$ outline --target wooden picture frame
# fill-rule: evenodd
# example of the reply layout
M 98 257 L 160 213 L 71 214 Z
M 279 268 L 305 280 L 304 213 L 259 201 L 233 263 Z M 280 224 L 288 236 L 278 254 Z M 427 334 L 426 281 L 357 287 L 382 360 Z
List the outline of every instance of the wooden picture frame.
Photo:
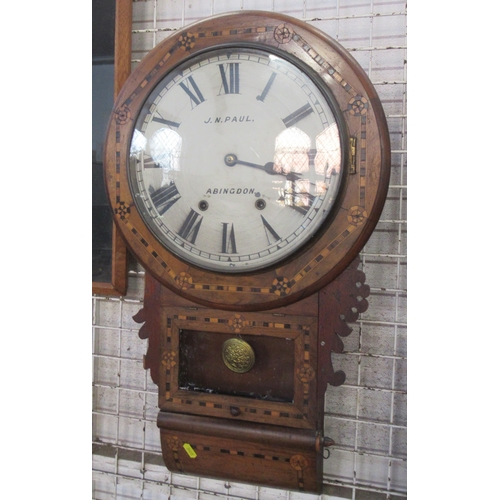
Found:
M 132 0 L 116 0 L 115 9 L 115 28 L 114 69 L 114 98 L 116 98 L 121 88 L 129 75 L 131 71 L 131 44 L 132 22 Z M 127 286 L 127 248 L 124 240 L 118 231 L 114 222 L 112 222 L 111 230 L 112 244 L 111 277 L 111 282 L 92 282 L 92 294 L 119 296 L 126 294 Z

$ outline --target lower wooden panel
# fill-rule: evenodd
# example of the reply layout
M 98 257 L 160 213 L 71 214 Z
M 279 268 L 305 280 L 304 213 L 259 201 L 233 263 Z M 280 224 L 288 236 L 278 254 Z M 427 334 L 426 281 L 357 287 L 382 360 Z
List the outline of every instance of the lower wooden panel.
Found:
M 269 425 L 207 417 L 192 416 L 165 412 L 160 412 L 158 416 L 163 457 L 167 468 L 172 472 L 204 476 L 224 480 L 233 480 L 271 487 L 317 493 L 321 492 L 322 468 L 321 439 L 316 431 L 310 430 L 286 428 Z

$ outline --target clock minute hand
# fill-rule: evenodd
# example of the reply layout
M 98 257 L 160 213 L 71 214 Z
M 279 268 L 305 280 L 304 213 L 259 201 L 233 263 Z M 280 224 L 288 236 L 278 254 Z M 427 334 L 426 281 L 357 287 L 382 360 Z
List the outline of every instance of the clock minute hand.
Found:
M 273 175 L 278 174 L 278 172 L 274 171 L 274 163 L 272 162 L 266 163 L 265 165 L 261 165 L 249 162 L 243 161 L 238 159 L 236 155 L 232 154 L 227 154 L 224 159 L 225 163 L 229 166 L 233 166 L 237 164 L 240 165 L 247 166 L 258 169 L 263 170 L 267 173 Z
M 293 180 L 299 178 L 300 175 L 293 173 L 288 174 L 280 172 L 274 171 L 274 162 L 269 162 L 264 165 L 261 165 L 249 162 L 243 161 L 238 159 L 236 155 L 232 154 L 227 154 L 224 159 L 225 163 L 229 166 L 233 166 L 237 164 L 250 167 L 255 168 L 262 170 L 271 175 L 282 175 L 287 177 L 287 179 Z

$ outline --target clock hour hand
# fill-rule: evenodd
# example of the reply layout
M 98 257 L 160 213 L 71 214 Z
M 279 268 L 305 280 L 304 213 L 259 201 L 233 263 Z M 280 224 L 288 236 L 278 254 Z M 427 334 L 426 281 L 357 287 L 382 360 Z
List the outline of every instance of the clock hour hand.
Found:
M 235 154 L 227 154 L 224 159 L 227 166 L 241 165 L 259 169 L 262 170 L 271 175 L 281 175 L 285 176 L 289 180 L 294 180 L 300 178 L 300 174 L 290 173 L 288 174 L 276 171 L 274 168 L 274 162 L 269 162 L 264 165 L 261 165 L 245 161 L 239 160 Z

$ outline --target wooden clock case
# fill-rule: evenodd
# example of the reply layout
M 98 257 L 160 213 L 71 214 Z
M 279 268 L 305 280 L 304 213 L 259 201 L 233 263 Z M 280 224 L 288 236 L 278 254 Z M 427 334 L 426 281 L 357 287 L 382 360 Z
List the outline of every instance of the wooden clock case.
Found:
M 147 274 L 144 306 L 133 319 L 139 323 L 144 323 L 140 330 L 140 337 L 149 341 L 143 365 L 159 388 L 159 413 L 158 418 L 164 462 L 170 471 L 311 492 L 321 492 L 325 448 L 334 443 L 323 435 L 324 395 L 328 384 L 339 386 L 345 381 L 345 374 L 332 367 L 331 352 L 340 353 L 343 349 L 342 337 L 347 336 L 353 329 L 347 325 L 367 309 L 369 291 L 357 257 L 340 276 L 318 292 L 291 305 L 259 312 L 237 312 L 205 307 L 183 298 Z M 221 346 L 227 338 L 241 338 L 253 346 L 256 362 L 251 370 L 243 374 L 232 372 L 222 363 Z
M 369 288 L 359 267 L 358 255 L 379 219 L 388 189 L 390 165 L 390 142 L 381 102 L 367 76 L 345 49 L 317 29 L 286 15 L 256 11 L 244 11 L 211 17 L 178 31 L 158 45 L 132 74 L 118 95 L 108 129 L 106 152 L 106 186 L 115 221 L 128 246 L 147 271 L 144 306 L 134 319 L 141 324 L 140 337 L 149 340 L 144 365 L 159 388 L 159 425 L 164 462 L 170 471 L 303 491 L 321 492 L 324 449 L 334 443 L 323 435 L 323 409 L 326 384 L 341 385 L 346 375 L 332 368 L 331 352 L 343 352 L 341 337 L 350 334 L 349 323 L 368 307 Z M 329 87 L 342 112 L 348 134 L 344 146 L 342 187 L 331 215 L 321 232 L 303 249 L 274 268 L 246 274 L 219 273 L 192 266 L 164 248 L 145 225 L 135 205 L 127 177 L 128 150 L 134 127 L 134 119 L 153 88 L 167 71 L 189 57 L 212 47 L 250 44 L 286 54 L 306 66 Z M 252 349 L 256 360 L 252 369 L 240 374 L 227 368 L 221 350 L 226 339 L 244 340 Z

